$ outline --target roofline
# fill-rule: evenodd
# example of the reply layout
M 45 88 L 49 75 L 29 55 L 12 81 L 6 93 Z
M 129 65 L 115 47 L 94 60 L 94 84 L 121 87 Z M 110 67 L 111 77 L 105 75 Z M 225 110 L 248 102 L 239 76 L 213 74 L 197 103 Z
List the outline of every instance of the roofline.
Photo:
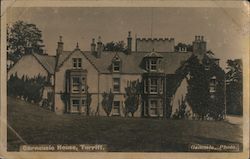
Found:
M 35 57 L 35 58 L 42 66 L 48 73 L 49 74 L 54 74 L 55 73 L 55 70 L 53 68 L 54 72 L 54 73 L 50 73 L 48 69 L 42 64 L 34 54 L 35 53 L 30 54 Z M 48 56 L 47 54 L 46 56 Z M 47 62 L 47 61 L 46 60 L 46 62 Z
M 59 67 L 58 65 L 58 68 L 56 64 L 56 69 L 59 69 L 61 67 L 63 67 L 61 66 L 65 63 L 64 62 L 68 60 L 73 53 L 75 53 L 76 50 L 71 51 L 70 53 L 63 61 L 60 65 Z M 83 51 L 79 50 L 84 56 L 94 67 L 97 71 L 99 74 L 100 72 L 100 71 L 91 61 L 85 54 Z

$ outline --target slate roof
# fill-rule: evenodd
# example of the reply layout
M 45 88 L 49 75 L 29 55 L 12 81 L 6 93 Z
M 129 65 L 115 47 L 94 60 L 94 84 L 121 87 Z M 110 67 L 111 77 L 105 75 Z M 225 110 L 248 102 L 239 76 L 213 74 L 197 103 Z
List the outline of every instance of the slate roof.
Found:
M 137 53 L 139 52 L 133 52 L 132 54 L 128 55 L 122 52 L 108 52 L 104 51 L 101 55 L 101 58 L 97 58 L 90 52 L 84 52 L 85 56 L 90 60 L 93 65 L 95 65 L 98 70 L 102 73 L 111 73 L 111 69 L 110 68 L 112 63 L 111 62 L 113 58 L 116 54 L 121 58 L 122 64 L 122 72 L 125 73 L 143 73 L 144 71 L 142 64 L 143 58 L 148 54 L 147 52 L 143 53 L 144 52 Z M 191 52 L 179 53 L 180 52 L 176 52 L 172 53 L 158 53 L 156 54 L 162 57 L 162 65 L 163 69 L 166 74 L 174 74 L 177 69 L 181 66 L 182 62 L 186 61 L 192 54 Z
M 44 55 L 33 53 L 32 55 L 36 58 L 41 65 L 51 74 L 54 74 L 55 70 L 56 61 L 56 57 L 54 56 Z
M 133 52 L 132 54 L 128 55 L 122 52 L 117 52 L 103 51 L 100 58 L 98 58 L 89 51 L 86 51 L 82 52 L 81 50 L 82 53 L 90 62 L 100 73 L 112 73 L 111 71 L 111 67 L 112 61 L 115 56 L 119 56 L 121 60 L 122 64 L 122 73 L 136 74 L 140 74 L 145 72 L 142 62 L 143 62 L 143 58 L 148 57 L 152 55 L 153 57 L 157 56 L 158 57 L 162 57 L 162 66 L 164 73 L 169 74 L 174 74 L 176 70 L 180 67 L 182 63 L 186 61 L 192 54 L 192 52 L 187 52 L 179 53 L 181 52 L 163 53 L 158 53 L 152 52 L 154 53 L 142 52 Z M 49 73 L 54 74 L 56 66 L 56 57 L 54 56 L 45 55 L 33 54 L 36 58 Z M 57 63 L 57 67 L 61 67 L 62 64 L 63 66 L 63 62 L 67 60 L 70 56 L 72 54 L 76 51 L 81 51 L 79 50 L 75 50 L 73 51 L 63 51 L 59 57 Z

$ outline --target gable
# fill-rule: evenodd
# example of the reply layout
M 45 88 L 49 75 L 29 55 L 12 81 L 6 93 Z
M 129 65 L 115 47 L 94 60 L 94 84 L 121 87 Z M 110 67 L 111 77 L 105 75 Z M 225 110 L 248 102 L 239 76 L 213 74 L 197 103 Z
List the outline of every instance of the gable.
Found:
M 30 55 L 25 55 L 19 60 L 17 62 L 8 72 L 8 80 L 11 75 L 17 74 L 17 75 L 20 79 L 22 76 L 26 76 L 31 78 L 39 75 L 47 77 L 48 76 L 48 72 L 41 64 L 33 55 L 29 54 Z

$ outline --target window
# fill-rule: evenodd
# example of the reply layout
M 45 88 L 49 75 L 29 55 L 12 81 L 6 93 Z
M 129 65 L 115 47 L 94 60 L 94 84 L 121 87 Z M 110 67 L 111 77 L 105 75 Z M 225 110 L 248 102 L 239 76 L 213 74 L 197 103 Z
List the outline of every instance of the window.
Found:
M 157 79 L 151 79 L 150 84 L 150 94 L 157 94 Z
M 113 78 L 113 91 L 116 92 L 120 92 L 120 78 Z
M 161 78 L 159 89 L 160 94 L 163 94 L 163 80 Z
M 150 107 L 150 111 L 149 111 L 151 116 L 155 116 L 158 115 L 158 105 L 157 107 L 158 103 L 157 100 L 150 100 L 150 104 L 149 102 L 150 106 L 149 109 Z
M 85 92 L 86 81 L 85 77 L 82 77 L 82 83 L 81 84 L 82 92 Z
M 204 65 L 205 70 L 208 71 L 210 70 L 210 66 L 209 62 L 206 62 Z
M 72 100 L 72 104 L 71 111 L 74 112 L 78 112 L 80 109 L 80 100 L 76 99 L 74 99 Z
M 145 79 L 144 82 L 144 93 L 148 93 L 148 85 L 149 87 L 148 83 L 148 79 Z
M 120 115 L 120 101 L 114 101 L 113 105 L 114 103 L 113 108 L 113 114 L 111 115 Z
M 70 92 L 75 93 L 80 93 L 80 89 L 82 93 L 84 93 L 86 88 L 85 89 L 86 85 L 86 78 L 84 77 L 80 78 L 82 77 L 72 77 L 72 89 L 71 89 L 72 91 Z
M 157 69 L 157 60 L 152 60 L 151 58 L 150 67 L 151 72 L 152 71 L 156 71 Z
M 73 68 L 78 69 L 82 67 L 82 59 L 80 58 L 73 58 Z
M 115 61 L 114 63 L 113 61 L 113 72 L 119 72 L 120 70 L 120 62 L 119 61 Z
M 216 90 L 215 86 L 210 86 L 210 93 L 212 93 L 216 92 Z
M 72 93 L 79 93 L 80 89 L 79 90 L 80 86 L 80 78 L 78 77 L 72 77 Z
M 210 80 L 210 93 L 212 93 L 216 92 L 216 78 L 214 75 Z

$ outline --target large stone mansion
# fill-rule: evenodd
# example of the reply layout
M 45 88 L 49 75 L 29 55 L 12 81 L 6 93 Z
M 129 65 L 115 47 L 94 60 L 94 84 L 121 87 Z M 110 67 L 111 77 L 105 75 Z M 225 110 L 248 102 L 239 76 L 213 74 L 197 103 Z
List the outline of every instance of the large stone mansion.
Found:
M 140 117 L 162 117 L 166 116 L 166 110 L 169 105 L 176 109 L 179 99 L 185 94 L 186 86 L 185 79 L 181 79 L 177 89 L 170 93 L 171 83 L 176 80 L 175 75 L 177 70 L 192 56 L 196 56 L 200 58 L 208 58 L 213 63 L 219 66 L 219 59 L 206 50 L 206 42 L 203 36 L 196 36 L 192 44 L 194 51 L 187 51 L 187 48 L 183 48 L 175 49 L 175 40 L 172 38 L 135 38 L 135 50 L 132 50 L 132 39 L 130 31 L 127 38 L 127 53 L 121 52 L 104 51 L 102 42 L 100 37 L 96 42 L 93 38 L 90 51 L 81 50 L 78 45 L 71 51 L 64 50 L 64 44 L 61 37 L 59 41 L 56 52 L 56 56 L 38 54 L 34 53 L 23 56 L 8 72 L 8 77 L 16 73 L 20 78 L 24 75 L 31 77 L 39 75 L 45 76 L 50 83 L 43 88 L 43 100 L 52 95 L 51 103 L 52 110 L 58 114 L 69 113 L 79 113 L 93 115 L 97 110 L 100 115 L 106 115 L 101 105 L 103 92 L 113 91 L 114 95 L 113 107 L 110 115 L 115 115 L 124 116 L 124 111 L 125 89 L 133 80 L 142 83 L 142 91 L 145 98 L 140 103 L 138 109 L 133 116 Z M 91 94 L 92 99 L 89 110 L 91 112 L 87 112 L 86 104 L 87 92 Z M 211 94 L 216 91 L 211 83 L 210 92 Z M 69 95 L 65 102 L 61 97 L 65 94 Z M 210 82 L 215 83 L 216 77 L 214 75 Z M 209 70 L 209 63 L 207 67 Z

